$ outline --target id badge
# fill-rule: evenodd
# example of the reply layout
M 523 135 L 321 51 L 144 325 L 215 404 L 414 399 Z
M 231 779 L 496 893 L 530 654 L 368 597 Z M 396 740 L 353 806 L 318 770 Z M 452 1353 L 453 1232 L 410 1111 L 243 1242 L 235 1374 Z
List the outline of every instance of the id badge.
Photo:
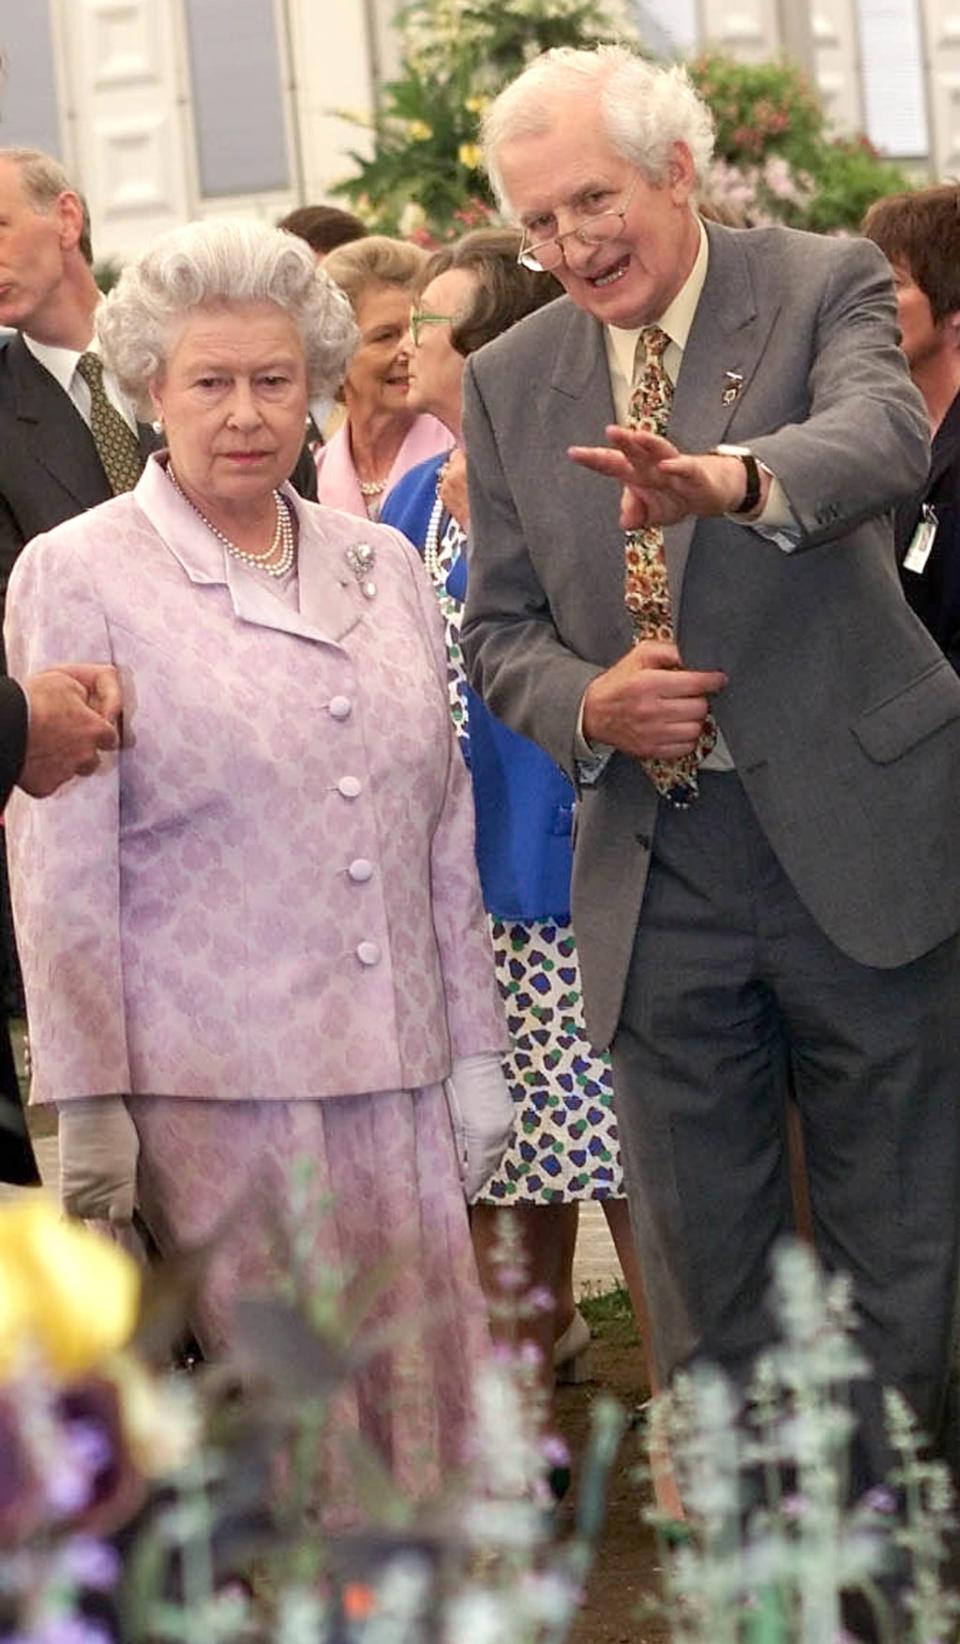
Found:
M 924 572 L 935 538 L 938 525 L 937 517 L 934 510 L 927 504 L 923 504 L 921 516 L 907 550 L 903 563 L 905 569 L 919 575 Z

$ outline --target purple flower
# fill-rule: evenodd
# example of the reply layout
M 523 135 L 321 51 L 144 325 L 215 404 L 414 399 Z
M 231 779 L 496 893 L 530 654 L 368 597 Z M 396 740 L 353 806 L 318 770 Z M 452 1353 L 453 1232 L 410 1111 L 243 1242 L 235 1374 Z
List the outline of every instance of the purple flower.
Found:
M 144 1493 L 144 1482 L 128 1450 L 122 1425 L 119 1388 L 109 1378 L 93 1376 L 70 1384 L 56 1401 L 64 1439 L 62 1455 L 78 1479 L 87 1486 L 80 1508 L 81 1521 L 76 1527 L 90 1535 L 101 1534 L 127 1521 L 140 1504 Z M 69 1492 L 71 1480 L 65 1477 L 58 1483 Z M 67 1510 L 76 1513 L 76 1506 Z
M 862 1506 L 872 1512 L 887 1516 L 894 1514 L 896 1510 L 896 1500 L 891 1490 L 883 1485 L 871 1488 L 862 1499 Z
M 536 1286 L 529 1291 L 527 1299 L 532 1311 L 545 1314 L 552 1313 L 555 1304 L 553 1294 L 546 1286 Z
M 62 1516 L 73 1515 L 88 1506 L 93 1496 L 97 1479 L 109 1466 L 112 1460 L 111 1449 L 103 1430 L 91 1421 L 79 1419 L 66 1421 L 61 1429 L 62 1448 L 45 1476 L 44 1483 L 48 1503 L 54 1512 Z
M 29 1633 L 9 1636 L 4 1640 L 4 1644 L 114 1644 L 113 1636 L 102 1624 L 84 1615 L 65 1615 L 44 1620 L 38 1628 Z
M 115 1585 L 120 1573 L 120 1561 L 116 1550 L 109 1544 L 91 1537 L 81 1535 L 70 1538 L 64 1545 L 60 1562 L 65 1574 L 80 1588 L 98 1591 L 107 1591 Z
M 565 1466 L 570 1464 L 570 1452 L 564 1440 L 558 1434 L 549 1434 L 544 1436 L 541 1445 L 541 1452 L 545 1461 L 552 1466 Z

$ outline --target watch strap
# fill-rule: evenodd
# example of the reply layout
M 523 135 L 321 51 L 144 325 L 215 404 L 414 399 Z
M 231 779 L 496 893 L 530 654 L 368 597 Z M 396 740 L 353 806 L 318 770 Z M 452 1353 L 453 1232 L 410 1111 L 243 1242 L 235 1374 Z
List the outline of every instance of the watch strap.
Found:
M 760 501 L 762 489 L 759 462 L 751 452 L 738 452 L 737 454 L 744 467 L 746 476 L 746 487 L 743 499 L 731 512 L 736 515 L 750 514 L 756 509 Z

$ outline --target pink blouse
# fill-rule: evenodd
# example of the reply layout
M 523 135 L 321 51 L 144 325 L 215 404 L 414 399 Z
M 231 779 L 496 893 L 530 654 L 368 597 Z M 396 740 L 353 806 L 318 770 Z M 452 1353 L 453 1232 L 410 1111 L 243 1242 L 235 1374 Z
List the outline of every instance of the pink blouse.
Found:
M 367 518 L 367 511 L 352 456 L 348 422 L 347 421 L 317 454 L 318 482 L 318 499 L 321 503 Z M 451 449 L 454 443 L 454 436 L 437 418 L 425 413 L 415 418 L 400 448 L 388 475 L 386 485 L 380 501 L 385 500 L 393 486 L 411 469 L 430 457 Z

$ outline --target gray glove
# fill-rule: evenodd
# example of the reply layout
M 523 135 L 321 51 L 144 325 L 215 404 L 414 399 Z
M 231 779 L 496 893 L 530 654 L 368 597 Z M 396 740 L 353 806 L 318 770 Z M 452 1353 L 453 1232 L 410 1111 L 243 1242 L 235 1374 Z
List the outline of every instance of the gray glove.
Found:
M 497 1053 L 482 1053 L 455 1059 L 450 1077 L 444 1082 L 460 1163 L 464 1194 L 468 1202 L 474 1198 L 499 1163 L 513 1127 L 514 1108 L 503 1074 L 501 1056 Z
M 134 1211 L 139 1143 L 138 1133 L 123 1098 L 116 1095 L 79 1099 L 58 1105 L 59 1129 L 60 1195 L 62 1207 L 67 1215 L 79 1219 L 99 1219 L 118 1225 L 130 1223 Z

